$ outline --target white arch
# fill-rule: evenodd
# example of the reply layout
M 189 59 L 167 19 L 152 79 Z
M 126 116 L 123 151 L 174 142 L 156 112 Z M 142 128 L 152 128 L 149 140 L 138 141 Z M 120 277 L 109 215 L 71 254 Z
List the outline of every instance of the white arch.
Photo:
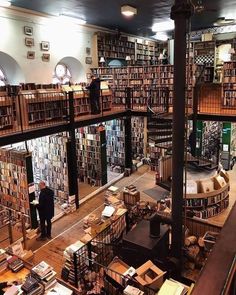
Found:
M 0 65 L 6 75 L 7 81 L 10 84 L 15 85 L 13 84 L 17 85 L 21 83 L 25 83 L 25 77 L 21 68 L 14 58 L 13 58 L 9 55 L 1 51 L 0 52 Z
M 86 73 L 85 69 L 82 64 L 79 60 L 73 57 L 69 56 L 61 59 L 57 64 L 60 63 L 62 63 L 66 65 L 70 71 L 70 72 L 72 76 L 73 83 L 84 82 L 86 79 Z M 54 69 L 56 66 L 55 64 L 55 66 Z

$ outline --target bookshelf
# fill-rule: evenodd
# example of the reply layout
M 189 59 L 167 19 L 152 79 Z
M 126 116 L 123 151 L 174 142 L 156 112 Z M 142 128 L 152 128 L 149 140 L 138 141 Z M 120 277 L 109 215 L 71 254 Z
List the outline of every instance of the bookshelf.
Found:
M 98 57 L 99 61 L 102 56 L 106 59 L 104 60 L 113 59 L 125 59 L 127 55 L 131 57 L 131 61 L 135 59 L 135 43 L 131 41 L 129 41 L 127 36 L 119 36 L 116 34 L 112 34 L 100 32 L 97 32 L 97 41 Z
M 7 93 L 2 91 L 0 93 L 0 132 L 7 129 L 14 129 L 15 122 L 14 109 L 15 107 L 13 102 L 13 98 L 9 97 Z
M 104 128 L 99 128 L 99 126 L 92 125 L 77 129 L 76 130 L 76 136 L 77 158 L 77 165 L 79 173 L 79 180 L 95 186 L 99 186 L 103 185 L 107 183 L 107 172 L 106 149 L 106 136 Z
M 112 81 L 113 81 L 112 87 L 114 92 L 113 102 L 113 106 L 118 108 L 125 104 L 125 88 L 130 87 L 132 88 L 133 102 L 133 109 L 142 109 L 146 108 L 147 104 L 147 100 L 150 94 L 150 89 L 154 89 L 160 87 L 168 87 L 169 91 L 169 104 L 172 105 L 173 97 L 173 65 L 152 65 L 148 66 L 134 66 L 111 68 L 91 68 L 92 73 L 98 76 L 108 74 L 113 77 Z M 194 76 L 187 84 L 188 85 L 187 90 L 188 104 L 192 106 L 192 97 L 193 93 L 192 88 L 195 81 L 195 72 L 198 73 L 196 65 L 190 65 L 186 67 L 190 72 L 190 77 Z
M 223 84 L 222 103 L 223 107 L 228 108 L 232 108 L 232 109 L 236 108 L 236 62 L 225 62 L 223 66 Z
M 101 110 L 103 111 L 107 111 L 111 110 L 112 106 L 113 96 L 112 91 L 109 89 L 101 89 L 100 100 L 100 105 L 102 106 Z
M 37 222 L 36 211 L 33 205 L 30 204 L 35 198 L 33 178 L 32 169 L 32 157 L 31 153 L 23 150 L 18 150 L 10 147 L 0 148 L 0 205 L 5 206 L 6 210 L 9 207 L 10 211 L 11 220 L 16 221 L 14 222 L 21 220 L 21 214 L 24 214 L 26 222 L 26 228 L 37 228 Z M 6 218 L 6 214 L 4 210 L 0 211 L 1 219 Z
M 150 161 L 150 165 L 151 171 L 155 171 L 158 172 L 159 170 L 159 161 L 160 157 L 162 154 L 162 149 L 160 147 L 156 147 L 155 144 L 153 144 L 149 143 L 148 150 Z
M 187 212 L 188 215 L 197 217 L 202 219 L 206 219 L 214 216 L 220 214 L 223 210 L 227 208 L 229 204 L 229 179 L 228 174 L 222 170 L 212 178 L 202 180 L 192 181 L 191 185 L 187 184 L 187 192 L 186 199 L 183 204 L 186 206 Z
M 145 146 L 147 143 L 147 138 L 145 135 L 147 132 L 145 124 L 145 118 L 143 117 L 133 117 L 131 118 L 132 132 L 132 158 L 135 160 L 140 160 L 144 157 L 145 153 Z
M 125 136 L 124 119 L 113 119 L 115 120 L 108 121 L 105 123 L 106 133 L 106 137 L 107 143 L 106 147 L 107 151 L 107 162 L 111 171 L 122 172 L 124 171 L 125 163 Z
M 54 192 L 55 197 L 60 205 L 68 201 L 69 190 L 68 185 L 68 175 L 67 152 L 67 146 L 68 138 L 66 133 L 61 133 L 53 135 L 38 138 L 27 141 L 28 148 L 32 151 L 34 182 L 39 184 L 40 180 L 45 180 L 47 184 Z
M 74 105 L 75 119 L 83 115 L 86 115 L 90 113 L 91 112 L 90 103 L 89 94 L 87 91 L 83 91 L 82 89 L 80 90 L 75 90 L 73 95 L 74 101 Z
M 40 89 L 36 90 L 21 90 L 19 94 L 19 98 L 22 106 L 22 116 L 23 126 L 28 127 L 40 124 L 48 124 L 54 122 L 62 122 L 67 119 L 67 99 L 65 94 L 59 89 Z

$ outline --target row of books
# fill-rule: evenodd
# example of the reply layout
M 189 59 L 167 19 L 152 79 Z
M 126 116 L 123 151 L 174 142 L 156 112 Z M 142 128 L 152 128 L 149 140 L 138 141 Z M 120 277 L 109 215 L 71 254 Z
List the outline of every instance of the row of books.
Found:
M 193 210 L 193 212 L 195 216 L 200 218 L 205 219 L 212 217 L 219 214 L 220 213 L 226 208 L 228 207 L 229 203 L 229 198 L 227 197 L 219 203 L 210 207 L 205 208 L 207 209 L 201 210 Z

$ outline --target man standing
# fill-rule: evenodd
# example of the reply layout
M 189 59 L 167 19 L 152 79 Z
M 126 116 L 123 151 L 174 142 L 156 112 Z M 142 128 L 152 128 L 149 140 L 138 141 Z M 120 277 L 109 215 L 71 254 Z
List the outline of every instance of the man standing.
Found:
M 92 75 L 91 78 L 92 80 L 89 86 L 85 87 L 90 90 L 89 96 L 90 100 L 91 110 L 91 114 L 99 114 L 100 112 L 100 79 Z
M 40 241 L 44 241 L 48 238 L 49 239 L 51 239 L 51 220 L 54 215 L 54 193 L 51 189 L 47 187 L 45 182 L 44 181 L 40 181 L 39 186 L 40 191 L 39 198 L 39 203 L 37 207 L 39 214 L 40 223 L 41 231 L 41 236 L 39 236 L 36 240 Z

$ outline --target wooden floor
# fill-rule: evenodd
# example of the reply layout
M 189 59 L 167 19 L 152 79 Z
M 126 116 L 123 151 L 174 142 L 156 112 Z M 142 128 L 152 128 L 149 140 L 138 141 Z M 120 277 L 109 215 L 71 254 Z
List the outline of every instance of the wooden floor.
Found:
M 64 260 L 63 259 L 63 252 L 66 247 L 80 239 L 83 234 L 84 236 L 82 219 L 92 212 L 96 211 L 98 214 L 104 209 L 104 192 L 97 195 L 80 206 L 79 210 L 65 216 L 54 223 L 52 232 L 54 237 L 52 240 L 45 242 L 38 242 L 35 240 L 30 240 L 28 243 L 28 248 L 35 251 L 34 259 L 34 263 L 37 263 L 43 260 L 45 260 L 54 267 L 59 277 Z M 129 177 L 125 177 L 115 184 L 120 189 L 132 183 L 141 191 L 141 199 L 148 201 L 154 201 L 142 191 L 154 187 L 155 187 L 155 172 L 151 171 L 149 166 L 144 165 Z M 232 185 L 236 180 L 236 166 L 234 170 L 229 172 L 231 184 L 230 205 L 228 209 L 218 216 L 210 219 L 208 221 L 222 226 L 229 213 L 232 206 L 236 199 L 236 188 Z
M 63 262 L 63 252 L 67 246 L 77 241 L 83 234 L 84 236 L 82 219 L 92 212 L 96 211 L 97 213 L 101 213 L 104 207 L 104 193 L 100 193 L 82 205 L 77 211 L 66 216 L 57 221 L 53 225 L 53 235 L 55 238 L 48 242 L 38 242 L 34 240 L 30 241 L 28 245 L 30 249 L 35 251 L 34 263 L 37 263 L 43 260 L 45 260 L 54 267 L 56 271 L 60 274 Z M 119 181 L 116 185 L 117 187 L 122 188 L 132 183 L 138 187 L 138 189 L 143 190 L 154 186 L 154 173 L 149 171 L 149 166 L 141 166 L 137 172 L 133 173 L 130 177 L 126 177 Z M 144 194 L 143 193 L 143 198 L 151 201 L 152 199 Z M 141 196 L 142 199 L 142 193 Z

